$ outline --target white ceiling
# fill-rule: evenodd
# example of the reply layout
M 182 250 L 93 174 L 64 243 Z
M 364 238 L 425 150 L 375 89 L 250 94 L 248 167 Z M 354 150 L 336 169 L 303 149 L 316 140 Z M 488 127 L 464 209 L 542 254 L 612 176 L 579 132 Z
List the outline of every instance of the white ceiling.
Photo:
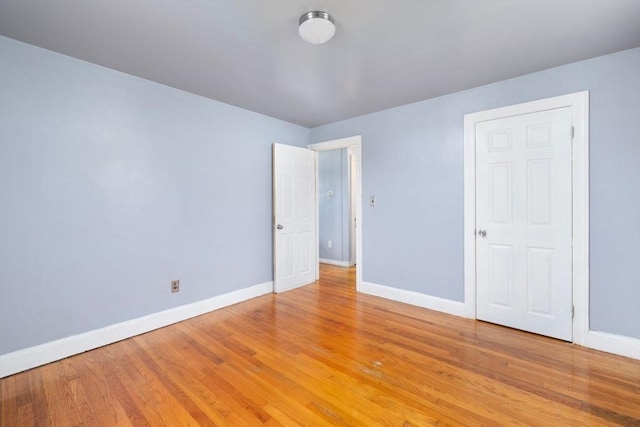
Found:
M 312 127 L 481 85 L 600 55 L 640 46 L 640 0 L 303 0 L 91 0 L 0 0 L 0 34 L 177 88 L 305 126 Z M 296 33 L 299 15 L 311 10 L 326 10 L 334 16 L 337 28 L 336 36 L 328 44 L 316 46 L 305 43 Z

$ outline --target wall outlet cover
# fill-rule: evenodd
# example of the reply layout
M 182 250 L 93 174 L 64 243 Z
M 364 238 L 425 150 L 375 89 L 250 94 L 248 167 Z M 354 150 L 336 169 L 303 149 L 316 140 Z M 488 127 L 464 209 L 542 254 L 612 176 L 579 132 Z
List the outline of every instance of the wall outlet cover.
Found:
M 178 280 L 175 280 L 171 281 L 171 292 L 174 293 L 179 292 L 180 288 L 180 281 Z

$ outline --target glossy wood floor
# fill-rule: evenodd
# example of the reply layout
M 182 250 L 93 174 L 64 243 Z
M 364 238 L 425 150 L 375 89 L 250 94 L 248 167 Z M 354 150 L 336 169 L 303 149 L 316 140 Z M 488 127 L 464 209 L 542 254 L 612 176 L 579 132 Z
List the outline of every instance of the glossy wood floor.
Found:
M 568 425 L 640 425 L 640 362 L 598 352 L 554 340 L 468 319 L 459 318 L 355 293 L 353 283 L 354 270 L 323 266 L 321 282 L 280 295 L 268 295 L 1 380 L 1 426 L 186 426 L 190 425 L 271 426 L 299 426 L 348 425 L 356 426 L 503 425 L 563 426 Z

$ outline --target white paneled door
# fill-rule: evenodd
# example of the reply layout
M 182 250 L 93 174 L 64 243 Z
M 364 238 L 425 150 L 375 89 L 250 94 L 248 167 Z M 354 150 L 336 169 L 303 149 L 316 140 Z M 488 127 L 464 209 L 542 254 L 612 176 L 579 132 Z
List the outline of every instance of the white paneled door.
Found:
M 477 318 L 483 320 L 565 340 L 572 341 L 572 191 L 571 150 L 572 134 L 571 109 L 567 107 L 481 122 L 476 125 L 476 276 Z
M 274 221 L 274 292 L 281 292 L 311 283 L 316 280 L 317 258 L 316 225 L 315 162 L 315 151 L 298 147 L 279 144 L 273 144 L 273 199 Z

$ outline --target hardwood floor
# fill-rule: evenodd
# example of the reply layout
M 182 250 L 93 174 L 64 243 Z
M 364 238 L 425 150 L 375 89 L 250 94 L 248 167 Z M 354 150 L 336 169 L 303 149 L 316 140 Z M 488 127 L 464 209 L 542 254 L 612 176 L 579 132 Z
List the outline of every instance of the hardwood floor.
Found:
M 640 425 L 640 362 L 587 349 L 555 340 L 355 293 L 352 270 L 323 265 L 321 282 L 279 295 L 267 295 L 1 380 L 1 426 L 186 426 L 190 425 L 271 426 L 350 425 L 354 426 L 505 425 L 563 426 L 568 425 Z

